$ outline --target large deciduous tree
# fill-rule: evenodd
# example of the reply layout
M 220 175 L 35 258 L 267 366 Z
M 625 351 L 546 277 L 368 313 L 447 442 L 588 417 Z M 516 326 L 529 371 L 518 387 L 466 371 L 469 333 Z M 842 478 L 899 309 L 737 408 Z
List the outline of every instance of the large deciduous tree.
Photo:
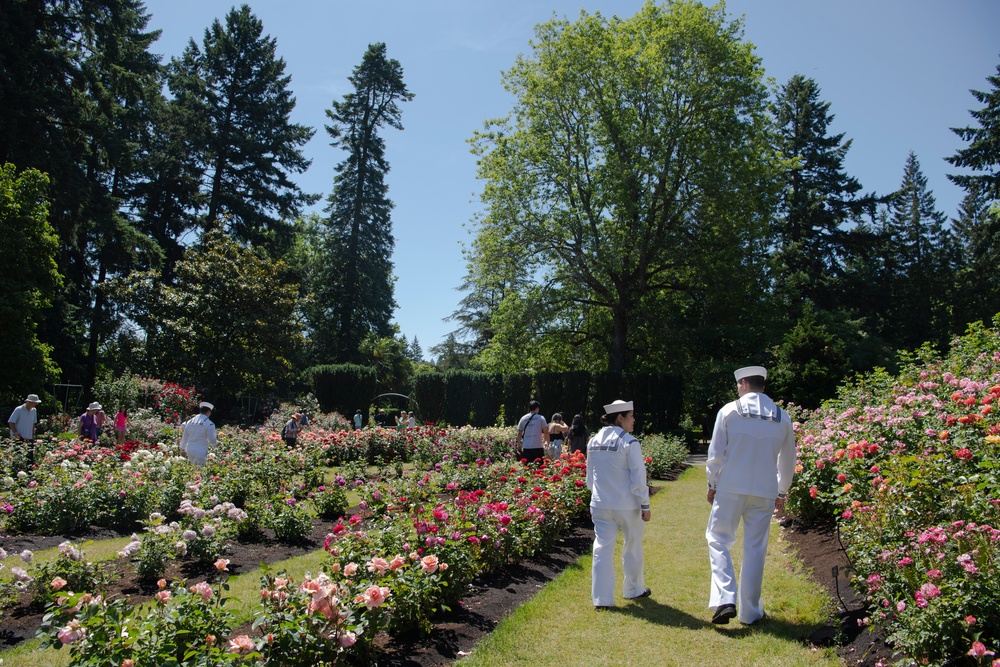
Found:
M 285 60 L 276 56 L 276 40 L 263 34 L 263 25 L 246 4 L 227 13 L 224 25 L 216 19 L 205 32 L 200 48 L 192 39 L 180 57 L 172 60 L 169 69 L 169 87 L 180 110 L 176 113 L 185 123 L 187 144 L 195 151 L 201 182 L 200 197 L 193 203 L 207 225 L 220 218 L 235 239 L 269 248 L 272 252 L 284 250 L 291 241 L 291 219 L 300 213 L 302 207 L 316 201 L 290 180 L 289 173 L 303 173 L 310 164 L 300 149 L 313 136 L 314 129 L 290 122 L 295 100 L 289 88 L 291 77 L 285 74 Z
M 0 376 L 0 400 L 8 405 L 22 401 L 27 392 L 40 393 L 56 378 L 57 369 L 51 358 L 52 348 L 39 340 L 36 324 L 40 311 L 49 305 L 62 280 L 56 265 L 58 238 L 48 221 L 47 177 L 36 170 L 26 170 L 18 175 L 13 164 L 0 165 L 0 236 L 5 240 L 0 249 L 0 264 L 5 268 L 0 275 L 0 293 L 5 295 L 0 301 L 0 343 L 4 350 L 4 371 Z
M 380 133 L 383 126 L 402 130 L 400 103 L 413 99 L 404 82 L 402 67 L 398 61 L 387 57 L 385 43 L 371 44 L 348 80 L 354 88 L 326 112 L 332 123 L 326 127 L 334 145 L 348 154 L 336 167 L 333 189 L 326 210 L 329 214 L 311 284 L 316 306 L 308 313 L 315 358 L 321 362 L 358 360 L 360 343 L 371 333 L 380 338 L 392 336 L 391 319 L 395 307 L 391 257 L 394 246 L 391 216 L 392 204 L 385 179 L 390 167 L 385 157 L 385 142 Z
M 166 377 L 195 385 L 203 394 L 229 406 L 241 394 L 268 391 L 288 380 L 295 370 L 303 342 L 297 307 L 299 286 L 286 280 L 287 264 L 270 259 L 262 250 L 247 247 L 235 240 L 218 225 L 206 230 L 197 244 L 188 249 L 175 267 L 176 277 L 173 284 L 164 283 L 157 271 L 137 272 L 118 284 L 119 298 L 133 306 L 132 314 L 147 335 L 146 348 L 150 366 Z
M 781 162 L 773 150 L 763 69 L 752 45 L 742 41 L 741 21 L 729 21 L 723 8 L 682 1 L 647 5 L 627 20 L 583 13 L 577 21 L 555 20 L 537 26 L 530 54 L 521 56 L 503 76 L 504 85 L 517 99 L 508 117 L 490 122 L 472 140 L 485 186 L 481 196 L 487 210 L 478 225 L 478 234 L 491 242 L 473 247 L 474 274 L 487 289 L 511 280 L 491 278 L 491 266 L 505 272 L 514 267 L 521 279 L 538 283 L 540 302 L 528 305 L 538 319 L 566 318 L 557 335 L 574 329 L 580 332 L 566 337 L 568 344 L 594 345 L 609 370 L 619 371 L 643 362 L 633 339 L 679 337 L 663 315 L 699 311 L 713 300 L 719 265 L 703 254 L 730 258 L 725 276 L 737 276 L 723 288 L 740 290 L 729 302 L 760 301 L 762 241 L 770 216 Z M 522 363 L 531 346 L 516 355 L 502 355 Z M 513 317 L 524 317 L 524 308 L 511 307 Z

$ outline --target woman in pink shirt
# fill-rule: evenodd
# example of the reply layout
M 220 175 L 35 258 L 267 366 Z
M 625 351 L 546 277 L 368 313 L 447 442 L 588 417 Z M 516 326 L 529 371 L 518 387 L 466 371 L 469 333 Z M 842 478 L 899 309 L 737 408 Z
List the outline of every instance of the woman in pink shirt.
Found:
M 116 433 L 116 441 L 118 445 L 124 444 L 127 427 L 127 408 L 121 408 L 116 415 L 114 424 Z

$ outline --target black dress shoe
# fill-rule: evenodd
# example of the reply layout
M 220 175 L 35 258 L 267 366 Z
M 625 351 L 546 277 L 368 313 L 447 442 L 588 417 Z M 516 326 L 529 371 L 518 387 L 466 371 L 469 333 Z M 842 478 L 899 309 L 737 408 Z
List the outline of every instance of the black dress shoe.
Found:
M 649 588 L 645 588 L 643 592 L 638 595 L 628 599 L 636 599 L 648 597 L 651 595 L 651 589 Z
M 712 619 L 712 624 L 728 624 L 731 619 L 737 616 L 737 612 L 735 604 L 725 604 L 718 607 Z
M 748 626 L 752 626 L 764 621 L 768 618 L 766 612 L 763 612 L 761 617 L 749 623 L 745 623 L 744 625 Z
M 606 611 L 610 610 L 614 608 L 613 606 L 595 606 L 595 611 Z

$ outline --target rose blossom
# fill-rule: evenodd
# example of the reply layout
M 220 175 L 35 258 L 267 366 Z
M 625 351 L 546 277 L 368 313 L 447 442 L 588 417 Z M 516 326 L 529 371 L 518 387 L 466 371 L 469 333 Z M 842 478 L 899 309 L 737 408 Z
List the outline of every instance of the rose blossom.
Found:
M 350 647 L 356 643 L 356 637 L 355 633 L 351 632 L 347 632 L 338 638 L 338 642 L 342 648 L 346 648 Z
M 422 558 L 420 562 L 422 571 L 428 574 L 431 574 L 437 571 L 439 563 L 437 556 L 433 555 L 429 555 Z
M 219 572 L 228 571 L 228 565 L 231 561 L 229 559 L 219 558 L 214 564 L 215 567 Z
M 367 570 L 374 573 L 376 572 L 380 575 L 384 575 L 385 571 L 389 568 L 389 563 L 384 558 L 378 557 L 373 557 L 367 565 Z
M 357 598 L 356 602 L 362 602 L 370 609 L 380 606 L 384 603 L 391 592 L 389 588 L 372 585 L 365 592 L 365 593 Z
M 238 653 L 249 652 L 255 649 L 255 645 L 249 636 L 245 635 L 240 635 L 229 641 L 229 646 L 228 650 L 232 653 Z
M 83 638 L 85 635 L 85 629 L 81 627 L 78 621 L 72 619 L 66 627 L 60 629 L 57 634 L 58 639 L 64 644 L 69 644 Z
M 50 585 L 53 590 L 60 590 L 67 585 L 67 580 L 57 576 L 51 581 Z

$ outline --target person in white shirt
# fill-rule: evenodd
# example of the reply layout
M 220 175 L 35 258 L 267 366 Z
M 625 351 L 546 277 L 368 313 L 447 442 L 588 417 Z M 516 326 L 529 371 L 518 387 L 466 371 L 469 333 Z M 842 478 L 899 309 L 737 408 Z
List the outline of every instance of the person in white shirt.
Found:
M 416 422 L 414 414 L 411 410 L 408 413 L 407 428 L 416 428 Z
M 549 443 L 549 437 L 546 420 L 540 413 L 540 405 L 538 401 L 533 400 L 529 402 L 529 412 L 518 421 L 517 446 L 521 454 L 521 458 L 530 463 L 542 459 L 545 448 Z
M 17 406 L 11 414 L 8 420 L 8 425 L 11 437 L 17 440 L 21 440 L 27 443 L 27 463 L 30 467 L 34 462 L 34 446 L 36 426 L 38 420 L 36 406 L 40 405 L 40 398 L 35 394 L 29 394 L 22 405 Z
M 587 444 L 586 484 L 592 493 L 590 508 L 595 530 L 592 565 L 592 600 L 596 610 L 614 607 L 615 577 L 613 557 L 619 531 L 623 534 L 622 558 L 623 576 L 623 596 L 627 599 L 648 597 L 652 592 L 644 584 L 644 560 L 642 546 L 645 524 L 650 520 L 651 515 L 644 457 L 639 443 L 630 433 L 634 430 L 635 419 L 632 401 L 617 400 L 604 406 L 605 414 L 601 420 L 605 425 Z
M 214 408 L 213 404 L 204 401 L 199 404 L 200 413 L 184 423 L 181 441 L 181 447 L 185 452 L 192 463 L 200 466 L 206 464 L 208 449 L 217 445 L 216 427 L 210 418 L 211 413 Z
M 714 612 L 712 623 L 725 624 L 735 617 L 744 624 L 753 624 L 766 616 L 761 596 L 764 565 L 772 515 L 782 509 L 795 472 L 796 448 L 791 419 L 763 391 L 767 373 L 764 367 L 750 366 L 734 371 L 739 398 L 723 407 L 717 415 L 706 463 L 708 482 L 707 500 L 712 506 L 706 532 L 712 576 L 709 607 Z M 743 523 L 743 558 L 738 586 L 730 553 L 741 519 Z

